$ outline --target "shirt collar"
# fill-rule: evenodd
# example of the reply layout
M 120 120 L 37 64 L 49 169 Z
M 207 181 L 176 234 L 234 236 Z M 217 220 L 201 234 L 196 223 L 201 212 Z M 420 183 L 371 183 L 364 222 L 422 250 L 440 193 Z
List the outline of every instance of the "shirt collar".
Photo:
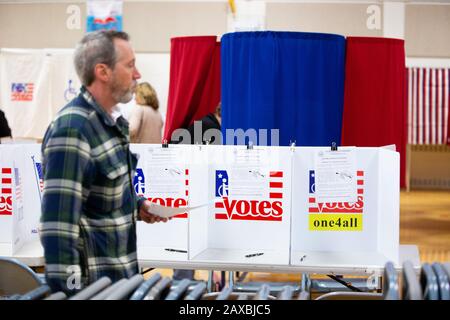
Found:
M 119 107 L 117 105 L 113 107 L 113 111 L 112 115 L 108 114 L 102 107 L 100 107 L 91 93 L 87 90 L 85 86 L 81 86 L 80 93 L 83 97 L 97 112 L 100 116 L 100 117 L 104 122 L 106 124 L 110 126 L 115 126 L 116 124 L 117 119 L 121 116 L 120 109 L 118 117 L 115 109 Z
M 119 105 L 115 105 L 112 109 L 112 111 L 111 116 L 115 123 L 117 123 L 118 118 L 122 116 L 123 116 L 121 110 L 118 106 Z

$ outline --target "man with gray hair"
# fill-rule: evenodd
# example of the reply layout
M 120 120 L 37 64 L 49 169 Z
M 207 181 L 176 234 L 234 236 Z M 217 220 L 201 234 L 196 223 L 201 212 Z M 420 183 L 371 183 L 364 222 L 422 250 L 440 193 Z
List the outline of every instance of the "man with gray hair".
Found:
M 82 85 L 80 94 L 62 109 L 46 131 L 42 145 L 44 188 L 42 200 L 41 235 L 46 265 L 46 279 L 53 292 L 62 291 L 71 295 L 103 276 L 107 276 L 113 281 L 130 277 L 138 272 L 136 248 L 136 219 L 150 223 L 168 221 L 149 213 L 150 202 L 144 198 L 137 198 L 132 183 L 137 162 L 137 156 L 130 152 L 128 123 L 121 115 L 116 104 L 130 102 L 140 74 L 135 65 L 135 57 L 126 32 L 110 31 L 97 31 L 85 35 L 75 50 L 74 64 Z

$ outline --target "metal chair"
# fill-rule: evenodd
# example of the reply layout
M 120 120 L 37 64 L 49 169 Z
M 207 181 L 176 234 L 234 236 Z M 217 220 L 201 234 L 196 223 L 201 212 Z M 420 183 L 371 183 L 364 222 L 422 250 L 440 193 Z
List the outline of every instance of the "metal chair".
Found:
M 185 296 L 184 300 L 199 300 L 204 292 L 207 290 L 205 282 L 201 282 L 197 284 L 196 284 L 192 290 Z
M 254 297 L 253 300 L 267 300 L 269 299 L 270 291 L 270 286 L 267 284 L 263 284 Z
M 153 275 L 139 286 L 130 298 L 130 300 L 142 300 L 147 294 L 154 285 L 162 278 L 160 273 L 156 273 Z
M 49 286 L 47 285 L 41 285 L 41 286 L 32 290 L 21 296 L 18 300 L 39 300 L 48 296 L 51 292 L 51 290 Z
M 417 278 L 416 271 L 415 273 L 413 265 L 410 261 L 406 261 L 403 263 L 402 284 L 402 290 L 403 300 L 422 300 L 423 298 L 420 284 Z
M 150 290 L 143 300 L 163 300 L 167 295 L 170 291 L 172 283 L 172 279 L 168 277 L 164 277 L 155 284 Z
M 65 300 L 67 299 L 67 295 L 63 292 L 62 291 L 58 291 L 58 292 L 52 294 L 44 299 L 45 300 Z
M 216 300 L 228 300 L 228 299 L 232 292 L 232 288 L 230 287 L 225 287 L 220 291 L 222 292 L 218 293 Z
M 177 285 L 172 287 L 170 292 L 169 293 L 165 298 L 165 300 L 178 300 L 182 298 L 187 291 L 191 282 L 189 279 L 183 279 L 177 283 Z
M 398 300 L 400 299 L 398 279 L 398 275 L 396 271 L 392 262 L 387 262 L 384 269 L 383 282 L 383 296 L 384 300 Z
M 116 289 L 107 296 L 104 300 L 119 300 L 128 299 L 135 289 L 139 287 L 144 280 L 143 276 L 141 274 L 137 274 L 128 279 L 128 281 L 123 284 Z
M 420 282 L 422 287 L 423 293 L 423 298 L 426 300 L 439 300 L 439 290 L 437 277 L 432 268 L 428 263 L 424 263 L 422 267 L 420 275 Z
M 129 281 L 128 279 L 124 278 L 121 279 L 111 285 L 107 287 L 102 291 L 101 291 L 94 296 L 89 299 L 91 300 L 104 300 L 112 293 L 120 287 Z
M 293 296 L 294 292 L 294 290 L 292 286 L 287 286 L 289 285 L 285 286 L 284 286 L 282 290 L 279 294 L 277 298 L 279 299 L 277 300 L 291 300 Z
M 432 264 L 432 268 L 436 275 L 438 284 L 439 292 L 439 296 L 440 300 L 450 300 L 450 286 L 449 277 L 445 271 L 441 263 L 436 262 Z
M 450 262 L 447 262 L 442 264 L 443 265 L 443 269 L 444 269 L 448 277 L 450 278 Z
M 383 295 L 378 293 L 360 292 L 331 292 L 320 296 L 315 299 L 316 300 L 383 300 Z
M 75 295 L 69 298 L 69 300 L 87 300 L 97 295 L 104 290 L 110 286 L 112 282 L 110 278 L 105 276 L 99 279 L 88 286 L 79 292 Z
M 31 268 L 15 259 L 8 258 L 4 257 L 0 257 L 0 297 L 4 296 L 5 297 L 11 296 L 15 294 L 19 294 L 21 295 L 29 292 L 39 287 L 43 284 L 37 275 Z
M 310 293 L 307 291 L 301 291 L 298 296 L 297 299 L 298 300 L 310 300 Z
M 384 269 L 383 276 L 383 293 L 361 292 L 332 292 L 322 295 L 314 300 L 399 300 L 398 276 L 396 271 L 392 262 L 387 262 Z

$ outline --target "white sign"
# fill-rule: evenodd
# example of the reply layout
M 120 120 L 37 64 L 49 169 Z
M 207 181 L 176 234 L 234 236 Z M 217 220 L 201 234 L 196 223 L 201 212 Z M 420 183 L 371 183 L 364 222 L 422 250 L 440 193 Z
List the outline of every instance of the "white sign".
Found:
M 322 203 L 343 202 L 356 202 L 357 198 L 356 181 L 357 181 L 356 170 L 356 162 L 354 148 L 339 148 L 339 150 L 320 150 L 316 152 L 315 157 L 314 170 L 315 168 L 315 191 L 318 202 Z

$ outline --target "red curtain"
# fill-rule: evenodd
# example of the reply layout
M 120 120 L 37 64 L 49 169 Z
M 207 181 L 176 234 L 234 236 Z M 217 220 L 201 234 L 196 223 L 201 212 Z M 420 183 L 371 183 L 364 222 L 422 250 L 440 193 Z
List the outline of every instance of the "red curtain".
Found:
M 344 102 L 342 137 L 342 145 L 363 147 L 368 146 L 379 146 L 395 144 L 397 150 L 400 154 L 400 186 L 404 188 L 406 184 L 405 175 L 406 143 L 407 131 L 406 82 L 404 41 L 399 39 L 352 37 L 347 37 L 347 44 Z
M 447 70 L 447 91 L 446 89 L 447 94 L 446 98 L 447 98 L 447 121 L 447 145 L 450 146 L 450 68 L 448 69 Z
M 220 43 L 217 42 L 216 36 L 198 36 L 194 37 L 179 37 L 171 39 L 170 79 L 165 131 L 163 139 L 169 141 L 174 130 L 181 128 L 186 128 L 194 121 L 200 119 L 209 113 L 214 111 L 220 100 Z
M 450 111 L 448 112 L 447 127 L 447 145 L 450 146 Z

